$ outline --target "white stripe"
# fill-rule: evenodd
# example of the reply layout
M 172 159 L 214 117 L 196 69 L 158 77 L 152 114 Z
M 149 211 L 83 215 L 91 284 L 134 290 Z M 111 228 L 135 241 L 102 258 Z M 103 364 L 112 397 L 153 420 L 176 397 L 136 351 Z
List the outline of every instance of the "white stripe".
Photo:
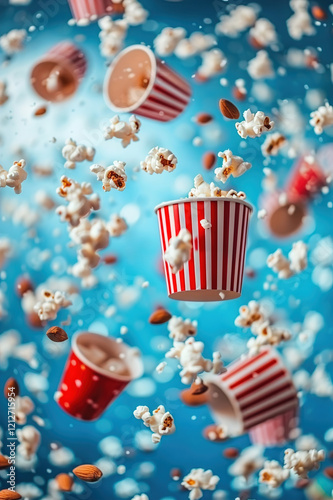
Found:
M 245 424 L 247 428 L 260 424 L 276 416 L 280 413 L 283 413 L 291 409 L 295 406 L 294 402 L 288 402 L 274 409 L 270 409 L 261 414 L 254 417 L 250 419 L 246 420 Z
M 257 376 L 252 377 L 248 381 L 244 382 L 239 386 L 234 391 L 236 395 L 244 391 L 244 390 L 248 390 L 253 388 L 257 386 L 271 377 L 277 376 L 277 374 L 280 370 L 281 366 L 277 365 L 273 365 Z M 252 375 L 251 369 L 249 370 L 246 375 L 244 371 L 241 376 Z M 285 376 L 285 380 L 291 381 L 289 376 Z
M 157 74 L 161 74 L 164 78 L 166 78 L 171 85 L 178 85 L 177 87 L 177 91 L 182 94 L 187 101 L 190 99 L 191 95 L 191 88 L 187 81 L 182 78 L 165 64 L 159 64 Z M 179 89 L 180 86 L 182 90 Z
M 183 203 L 178 204 L 179 210 L 180 224 L 181 228 L 186 228 L 185 215 L 185 204 Z M 185 290 L 190 290 L 190 286 L 189 269 L 189 265 L 188 260 L 184 265 L 185 288 Z
M 241 239 L 241 233 L 244 214 L 244 205 L 241 204 L 239 207 L 239 212 L 238 221 L 236 221 L 238 225 L 237 240 L 237 247 L 235 259 L 234 279 L 233 280 L 232 289 L 233 291 L 237 291 L 237 286 L 239 275 L 240 268 L 240 264 L 239 259 L 240 259 Z
M 239 379 L 247 375 L 251 374 L 257 370 L 265 363 L 266 363 L 273 358 L 270 351 L 267 350 L 261 357 L 253 358 L 252 362 L 245 366 L 240 362 L 236 362 L 233 366 L 238 369 L 226 381 L 227 385 L 229 386 L 239 381 Z M 225 375 L 228 376 L 228 370 Z
M 160 79 L 157 78 L 155 82 L 154 86 L 153 90 L 151 94 L 157 99 L 162 100 L 165 106 L 171 105 L 176 107 L 178 110 L 182 110 L 186 104 L 181 101 L 182 96 L 175 88 L 170 86 Z M 155 85 L 161 87 L 162 90 L 156 89 Z M 169 96 L 166 92 L 169 92 L 173 97 Z
M 171 233 L 172 237 L 176 237 L 177 236 L 175 226 L 175 221 L 173 209 L 173 205 L 169 205 L 168 207 L 169 211 L 170 225 L 171 229 Z M 179 272 L 177 272 L 176 274 L 175 272 L 176 281 L 177 291 L 180 291 L 181 287 L 180 283 L 180 279 Z
M 167 248 L 169 244 L 169 242 L 167 238 L 167 232 L 166 227 L 167 229 L 165 214 L 165 208 L 166 207 L 162 208 L 162 216 L 163 230 L 165 246 Z M 174 292 L 173 287 L 172 275 L 171 271 L 171 267 L 167 262 L 166 264 L 169 276 L 170 288 L 169 292 L 170 294 Z M 163 255 L 163 259 L 165 260 L 164 253 Z
M 217 238 L 217 260 L 218 258 L 217 267 L 217 290 L 222 290 L 222 275 L 223 269 L 222 265 L 223 259 L 223 248 L 224 216 L 224 203 L 217 201 L 217 233 L 218 231 Z
M 205 254 L 206 274 L 206 289 L 211 291 L 212 285 L 212 270 L 211 247 L 211 233 L 212 229 L 205 229 L 205 239 L 206 241 L 205 246 L 205 250 L 206 256 Z M 207 221 L 211 222 L 211 201 L 204 201 L 204 216 Z
M 256 403 L 256 405 L 246 409 L 242 411 L 244 420 L 248 418 L 253 418 L 249 416 L 254 413 L 259 413 L 257 412 L 263 413 L 270 410 L 274 407 L 278 409 L 276 413 L 277 415 L 283 412 L 279 410 L 280 406 L 285 404 L 287 399 L 291 396 L 294 396 L 295 392 L 293 388 L 289 388 L 291 389 L 287 389 L 282 393 L 273 395 L 269 397 L 263 401 Z M 297 399 L 290 401 L 295 405 Z
M 230 202 L 229 219 L 229 228 L 228 251 L 228 256 L 227 277 L 226 288 L 227 290 L 231 290 L 231 280 L 233 275 L 232 262 L 233 248 L 234 240 L 235 214 L 235 204 L 234 202 Z
M 289 381 L 287 377 L 283 377 L 278 379 L 273 382 L 271 382 L 267 385 L 259 390 L 260 389 L 254 389 L 254 391 L 250 394 L 243 398 L 239 399 L 241 405 L 250 404 L 256 401 L 260 398 L 264 397 L 269 398 L 271 393 L 277 389 L 278 389 L 284 385 Z M 296 392 L 294 391 L 294 392 L 296 396 Z
M 197 250 L 195 250 L 194 241 L 197 240 L 198 242 L 198 227 L 197 229 L 198 219 L 197 202 L 190 203 L 191 207 L 192 232 L 193 254 L 194 264 L 195 270 L 196 288 L 198 291 L 201 287 L 200 276 L 200 261 L 199 244 Z
M 244 239 L 241 252 L 240 265 L 240 274 L 244 274 L 245 258 L 245 252 L 247 240 L 248 224 L 250 215 L 250 211 L 246 206 L 245 210 L 245 214 L 244 235 Z M 244 276 L 241 276 L 239 288 L 239 292 L 241 292 L 243 277 Z

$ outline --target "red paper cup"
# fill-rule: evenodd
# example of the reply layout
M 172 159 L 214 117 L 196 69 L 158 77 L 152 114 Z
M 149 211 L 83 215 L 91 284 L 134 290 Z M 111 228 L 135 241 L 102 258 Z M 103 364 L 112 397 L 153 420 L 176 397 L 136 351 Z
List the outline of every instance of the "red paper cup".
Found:
M 132 380 L 141 376 L 143 372 L 143 366 L 140 354 L 137 348 L 131 348 L 123 342 L 117 343 L 116 339 L 93 333 L 84 332 L 74 335 L 72 343 L 72 348 L 64 372 L 63 377 L 58 389 L 60 394 L 57 401 L 61 408 L 76 418 L 89 421 L 97 419 L 118 396 Z
M 283 445 L 293 438 L 292 433 L 298 425 L 298 408 L 294 408 L 285 413 L 256 426 L 250 430 L 249 435 L 252 443 L 256 445 L 262 445 L 266 447 L 273 446 Z
M 112 0 L 69 0 L 69 4 L 74 18 L 78 21 L 83 20 L 94 20 L 104 16 L 109 15 L 115 13 L 122 13 L 124 10 L 122 3 L 118 3 L 114 4 Z
M 307 208 L 305 203 L 301 200 L 297 199 L 297 200 L 289 198 L 285 204 L 281 205 L 279 199 L 282 192 L 269 192 L 261 199 L 261 206 L 266 210 L 267 214 L 265 218 L 265 221 L 270 232 L 277 238 L 287 238 L 300 231 L 304 224 L 305 218 L 307 214 Z
M 85 56 L 80 49 L 70 42 L 61 42 L 55 46 L 33 67 L 31 75 L 31 82 L 34 89 L 39 96 L 48 101 L 55 102 L 61 102 L 72 96 L 76 91 L 82 78 L 86 72 L 87 64 Z
M 237 436 L 247 432 L 259 425 L 298 407 L 298 397 L 290 374 L 283 364 L 282 360 L 274 349 L 265 348 L 257 355 L 250 358 L 239 359 L 229 365 L 227 372 L 221 375 L 206 374 L 205 383 L 209 388 L 208 394 L 209 398 L 208 402 L 214 419 L 216 423 L 226 427 L 226 432 L 231 436 Z
M 237 298 L 241 295 L 243 276 L 248 224 L 252 209 L 250 204 L 239 199 L 223 198 L 190 198 L 161 204 L 155 208 L 158 218 L 163 256 L 171 238 L 176 236 L 182 228 L 188 229 L 192 236 L 192 249 L 190 259 L 178 273 L 174 274 L 170 265 L 164 260 L 164 268 L 169 298 L 178 300 L 195 301 L 222 301 L 220 293 L 224 293 L 224 300 Z M 203 219 L 207 219 L 213 226 L 209 229 L 204 229 L 199 222 Z
M 191 88 L 187 82 L 165 64 L 160 61 L 148 47 L 141 45 L 132 45 L 119 53 L 110 66 L 106 75 L 104 83 L 104 94 L 106 102 L 114 112 L 130 112 L 159 121 L 167 122 L 177 117 L 187 106 L 191 97 Z
M 307 202 L 320 192 L 323 186 L 327 185 L 326 179 L 326 175 L 317 162 L 310 163 L 306 160 L 306 156 L 302 156 L 296 163 L 293 168 L 291 176 L 287 184 L 286 191 L 290 198 Z

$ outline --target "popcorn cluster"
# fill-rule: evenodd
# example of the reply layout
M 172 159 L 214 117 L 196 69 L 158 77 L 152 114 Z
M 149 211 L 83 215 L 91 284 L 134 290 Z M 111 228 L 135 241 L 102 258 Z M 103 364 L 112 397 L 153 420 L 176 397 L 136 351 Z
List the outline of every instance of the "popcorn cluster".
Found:
M 160 405 L 151 414 L 147 406 L 138 406 L 133 413 L 136 419 L 141 419 L 146 427 L 149 427 L 152 432 L 152 439 L 153 443 L 159 443 L 163 435 L 171 434 L 175 432 L 176 428 L 175 429 L 174 419 L 170 413 L 171 412 L 166 412 L 164 406 Z
M 43 294 L 43 299 L 35 304 L 34 309 L 38 314 L 41 321 L 50 321 L 56 319 L 58 311 L 63 308 L 67 308 L 73 303 L 65 297 L 67 296 L 61 291 L 57 291 L 53 293 L 47 290 L 45 290 Z
M 227 63 L 227 59 L 223 52 L 219 49 L 213 49 L 202 53 L 202 63 L 199 67 L 197 71 L 199 76 L 207 79 L 219 74 L 224 71 Z
M 290 6 L 294 13 L 287 21 L 287 27 L 290 37 L 296 40 L 301 40 L 304 35 L 310 36 L 315 34 L 315 30 L 312 24 L 311 16 L 309 15 L 308 10 L 309 4 L 307 0 L 290 0 Z
M 318 135 L 322 134 L 323 130 L 329 126 L 333 125 L 333 107 L 327 101 L 324 106 L 321 106 L 315 111 L 310 114 L 311 119 L 309 124 L 314 127 L 314 132 Z
M 222 167 L 216 168 L 215 171 L 216 178 L 224 183 L 225 183 L 231 174 L 234 177 L 238 177 L 242 175 L 252 167 L 251 163 L 246 162 L 239 156 L 234 155 L 230 149 L 218 153 L 218 156 L 222 158 L 223 162 Z
M 177 45 L 175 49 L 175 54 L 178 58 L 183 59 L 189 58 L 209 49 L 216 44 L 216 40 L 214 36 L 209 34 L 205 34 L 201 32 L 194 32 L 187 38 L 181 38 Z
M 5 82 L 1 80 L 0 81 L 0 106 L 4 104 L 9 98 L 9 97 L 7 94 L 7 87 Z
M 21 429 L 17 429 L 16 434 L 18 440 L 20 444 L 17 447 L 17 452 L 26 460 L 30 460 L 36 453 L 41 441 L 41 436 L 39 431 L 35 427 L 28 425 Z
M 175 169 L 178 161 L 176 157 L 170 150 L 160 147 L 154 147 L 149 151 L 148 155 L 145 160 L 140 163 L 141 169 L 150 174 L 151 175 L 154 173 L 160 174 L 164 171 L 171 172 Z
M 247 197 L 243 191 L 238 192 L 234 190 L 224 191 L 217 187 L 213 182 L 209 183 L 205 182 L 201 174 L 198 174 L 194 180 L 194 186 L 189 193 L 189 197 L 198 197 L 196 198 L 205 197 L 209 198 L 212 197 L 237 198 L 241 199 L 245 199 Z
M 7 172 L 0 164 L 0 187 L 8 187 L 13 188 L 16 194 L 20 194 L 22 191 L 22 183 L 27 179 L 27 172 L 23 169 L 26 165 L 26 161 L 22 159 L 18 162 L 14 162 Z
M 126 21 L 122 19 L 113 21 L 111 17 L 107 16 L 99 20 L 98 24 L 101 30 L 99 37 L 101 41 L 100 48 L 101 54 L 105 57 L 113 57 L 122 49 L 124 40 L 127 34 L 128 25 Z
M 68 224 L 74 227 L 78 225 L 81 219 L 88 216 L 91 212 L 100 209 L 100 199 L 98 195 L 93 192 L 91 184 L 86 182 L 79 183 L 62 175 L 61 180 L 61 186 L 57 189 L 56 193 L 67 200 L 68 206 L 62 205 L 56 208 L 56 212 L 60 217 L 61 221 L 70 223 Z
M 284 147 L 287 141 L 284 135 L 278 132 L 275 132 L 275 133 L 267 135 L 265 140 L 261 147 L 261 150 L 264 156 L 276 156 L 281 148 Z
M 261 50 L 257 52 L 255 57 L 248 62 L 247 70 L 251 78 L 255 80 L 265 78 L 270 78 L 274 76 L 274 70 L 270 59 L 267 52 L 265 50 Z
M 271 46 L 277 42 L 277 34 L 274 26 L 267 18 L 261 18 L 256 21 L 255 25 L 251 28 L 249 32 L 250 36 L 255 42 L 258 46 L 264 47 Z
M 137 26 L 143 24 L 146 20 L 148 16 L 148 11 L 144 9 L 140 2 L 136 0 L 123 0 L 122 4 L 125 10 L 124 15 L 124 20 L 131 26 Z
M 27 416 L 31 414 L 34 411 L 35 407 L 33 402 L 30 397 L 26 396 L 22 397 L 20 396 L 16 396 L 15 399 L 15 419 L 16 423 L 20 425 L 24 425 L 26 424 Z
M 95 149 L 91 147 L 87 147 L 83 145 L 77 145 L 77 143 L 71 139 L 68 139 L 65 145 L 62 150 L 62 154 L 66 161 L 64 167 L 68 169 L 76 169 L 76 162 L 82 162 L 86 160 L 89 161 L 93 161 L 95 153 Z
M 231 11 L 230 15 L 224 15 L 220 17 L 220 22 L 216 25 L 215 29 L 217 34 L 219 34 L 234 38 L 234 37 L 238 37 L 239 34 L 244 31 L 248 28 L 254 25 L 257 17 L 256 13 L 253 7 L 243 5 L 239 5 Z
M 287 258 L 284 256 L 281 249 L 277 249 L 274 253 L 268 256 L 267 260 L 267 264 L 269 268 L 273 269 L 274 272 L 278 273 L 278 278 L 283 279 L 288 279 L 296 274 L 300 273 L 307 268 L 307 247 L 305 243 L 300 240 L 300 241 L 293 243 L 292 249 L 289 253 Z
M 172 272 L 175 274 L 181 270 L 186 262 L 190 259 L 192 247 L 192 235 L 187 229 L 183 228 L 179 232 L 177 236 L 173 237 L 169 240 L 169 244 L 164 254 L 164 258 L 166 262 L 168 262 L 172 269 Z
M 254 114 L 248 109 L 243 113 L 244 121 L 235 123 L 236 128 L 239 135 L 244 139 L 248 137 L 252 138 L 259 137 L 264 133 L 268 131 L 273 129 L 275 123 L 267 116 L 265 116 L 264 112 L 260 111 Z
M 159 56 L 164 57 L 171 55 L 175 50 L 180 41 L 184 39 L 186 35 L 186 30 L 181 27 L 174 28 L 166 27 L 161 32 L 154 40 L 154 47 L 156 52 Z
M 290 474 L 289 471 L 281 467 L 281 465 L 275 460 L 273 460 L 264 462 L 264 468 L 260 472 L 259 478 L 259 482 L 266 484 L 273 488 L 278 488 L 288 479 Z
M 110 219 L 106 226 L 109 233 L 111 237 L 118 237 L 120 236 L 127 231 L 128 227 L 126 222 L 124 218 L 117 214 L 112 214 L 114 215 L 111 215 Z
M 27 36 L 27 31 L 23 29 L 14 29 L 5 34 L 0 37 L 0 48 L 9 56 L 22 50 L 23 49 L 23 45 L 26 40 Z
M 139 132 L 141 124 L 140 120 L 134 115 L 131 116 L 128 123 L 124 121 L 121 121 L 118 115 L 115 115 L 110 121 L 110 126 L 106 127 L 104 134 L 104 138 L 107 140 L 111 139 L 115 137 L 121 140 L 122 145 L 124 148 L 128 146 L 131 142 L 131 141 L 135 142 L 139 140 L 136 134 Z
M 98 180 L 102 182 L 104 191 L 107 192 L 111 191 L 111 189 L 115 189 L 119 191 L 123 191 L 126 186 L 127 176 L 125 172 L 125 167 L 126 163 L 119 161 L 114 161 L 113 164 L 105 168 L 101 165 L 95 164 L 90 167 L 90 171 L 96 174 Z
M 321 462 L 325 459 L 325 454 L 324 450 L 319 450 L 314 449 L 307 451 L 295 451 L 290 448 L 285 450 L 284 459 L 284 467 L 287 469 L 293 470 L 296 474 L 302 478 L 307 478 L 310 471 L 314 470 L 318 470 Z
M 194 337 L 197 332 L 197 321 L 193 321 L 193 322 L 189 319 L 184 319 L 180 317 L 172 316 L 168 323 L 169 338 L 170 338 L 177 342 L 183 342 L 189 337 Z
M 247 479 L 255 472 L 263 467 L 264 461 L 262 454 L 263 451 L 261 447 L 251 446 L 244 449 L 243 450 L 240 455 L 231 466 L 228 471 L 231 475 L 236 476 L 241 476 Z
M 9 255 L 11 250 L 11 246 L 10 241 L 9 239 L 5 237 L 1 237 L 0 240 L 0 270 L 4 265 L 5 263 L 7 258 Z
M 183 478 L 182 485 L 188 490 L 190 490 L 189 499 L 192 500 L 198 500 L 203 497 L 202 490 L 207 490 L 214 491 L 220 479 L 219 476 L 213 474 L 211 470 L 206 470 L 199 468 L 197 469 L 192 469 L 190 473 Z

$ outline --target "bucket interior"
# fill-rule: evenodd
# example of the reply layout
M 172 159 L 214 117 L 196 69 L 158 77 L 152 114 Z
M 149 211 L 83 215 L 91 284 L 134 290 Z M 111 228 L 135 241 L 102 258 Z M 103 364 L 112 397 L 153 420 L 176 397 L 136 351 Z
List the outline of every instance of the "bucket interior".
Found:
M 216 424 L 220 425 L 225 428 L 227 434 L 231 436 L 236 436 L 240 435 L 244 432 L 242 420 L 236 405 L 220 386 L 212 380 L 205 381 L 209 388 L 208 393 L 208 403 Z
M 295 202 L 293 203 L 288 203 L 275 209 L 269 218 L 268 222 L 271 232 L 278 237 L 288 237 L 297 232 L 302 226 L 304 222 L 304 218 L 307 214 L 305 205 L 301 202 Z
M 198 290 L 188 290 L 176 292 L 169 295 L 169 298 L 176 300 L 184 301 L 203 302 L 224 301 L 239 298 L 242 293 L 228 290 L 218 290 L 200 289 Z M 223 293 L 223 296 L 219 295 Z
M 62 64 L 59 64 L 55 61 L 42 61 L 33 68 L 31 76 L 31 82 L 34 89 L 40 97 L 52 102 L 60 102 L 73 95 L 77 89 L 78 81 L 69 69 Z

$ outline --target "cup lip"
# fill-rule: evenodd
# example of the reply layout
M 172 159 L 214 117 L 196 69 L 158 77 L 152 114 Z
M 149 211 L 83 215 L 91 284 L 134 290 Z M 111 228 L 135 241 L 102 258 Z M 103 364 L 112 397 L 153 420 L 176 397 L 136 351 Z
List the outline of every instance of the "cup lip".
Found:
M 109 372 L 99 367 L 89 360 L 84 355 L 80 350 L 77 343 L 78 338 L 82 335 L 90 335 L 94 337 L 101 337 L 99 338 L 107 339 L 113 343 L 117 343 L 115 338 L 88 331 L 81 331 L 74 334 L 72 338 L 72 342 L 71 347 L 74 354 L 85 364 L 91 369 L 103 376 L 107 378 L 114 379 L 125 382 L 129 382 L 138 378 L 143 375 L 143 364 L 140 349 L 134 348 L 123 342 L 122 341 L 120 345 L 124 347 L 126 351 L 130 352 L 133 348 L 137 352 L 137 361 L 138 365 L 134 367 L 134 363 L 129 365 L 131 372 L 130 376 L 127 376 Z
M 124 49 L 114 58 L 107 71 L 104 79 L 103 88 L 103 92 L 105 100 L 113 111 L 121 113 L 131 112 L 136 110 L 147 100 L 147 96 L 150 94 L 153 87 L 155 83 L 156 78 L 157 66 L 157 61 L 154 53 L 148 46 L 140 44 L 134 44 Z M 149 83 L 145 91 L 141 97 L 137 102 L 130 106 L 126 107 L 121 107 L 115 106 L 109 97 L 108 90 L 109 82 L 113 71 L 116 65 L 121 58 L 127 53 L 133 50 L 139 50 L 137 49 L 143 50 L 148 56 L 150 60 L 151 66 L 151 75 Z
M 193 197 L 189 198 L 186 198 L 164 202 L 159 204 L 154 208 L 154 212 L 157 213 L 159 209 L 168 206 L 183 203 L 193 203 L 199 201 L 217 201 L 222 202 L 229 201 L 241 204 L 247 206 L 250 210 L 252 214 L 253 210 L 253 206 L 250 203 L 243 200 L 237 198 L 225 197 Z

